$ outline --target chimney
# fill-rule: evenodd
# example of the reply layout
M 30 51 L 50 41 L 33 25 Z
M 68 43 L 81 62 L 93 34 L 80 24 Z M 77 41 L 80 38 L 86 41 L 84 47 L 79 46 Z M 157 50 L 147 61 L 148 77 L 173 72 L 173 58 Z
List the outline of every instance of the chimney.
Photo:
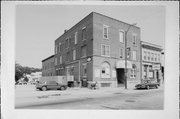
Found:
M 65 29 L 64 32 L 65 33 L 69 30 Z

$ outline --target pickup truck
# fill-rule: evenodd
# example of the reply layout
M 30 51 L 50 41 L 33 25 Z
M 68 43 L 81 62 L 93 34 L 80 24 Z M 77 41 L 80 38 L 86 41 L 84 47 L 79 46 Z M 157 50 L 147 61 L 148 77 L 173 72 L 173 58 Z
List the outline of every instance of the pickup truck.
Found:
M 38 89 L 44 91 L 52 89 L 55 89 L 58 90 L 56 89 L 65 90 L 67 89 L 67 85 L 57 83 L 56 81 L 44 81 L 46 82 L 42 82 L 36 83 L 36 89 Z

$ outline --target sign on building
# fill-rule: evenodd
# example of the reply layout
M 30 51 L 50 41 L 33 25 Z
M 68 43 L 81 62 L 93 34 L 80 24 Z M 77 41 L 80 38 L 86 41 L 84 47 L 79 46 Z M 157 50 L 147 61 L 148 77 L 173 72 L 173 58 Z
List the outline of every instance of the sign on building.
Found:
M 160 70 L 160 64 L 153 64 L 152 67 L 153 70 Z

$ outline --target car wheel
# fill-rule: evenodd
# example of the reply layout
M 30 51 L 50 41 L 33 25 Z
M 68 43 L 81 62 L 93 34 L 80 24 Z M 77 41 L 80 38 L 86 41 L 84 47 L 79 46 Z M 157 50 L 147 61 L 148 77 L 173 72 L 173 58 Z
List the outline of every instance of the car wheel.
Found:
M 66 87 L 62 86 L 61 85 L 60 90 L 65 90 L 65 88 Z
M 147 86 L 147 90 L 149 90 L 149 86 Z
M 43 88 L 40 90 L 45 91 L 48 89 L 46 87 L 41 87 Z

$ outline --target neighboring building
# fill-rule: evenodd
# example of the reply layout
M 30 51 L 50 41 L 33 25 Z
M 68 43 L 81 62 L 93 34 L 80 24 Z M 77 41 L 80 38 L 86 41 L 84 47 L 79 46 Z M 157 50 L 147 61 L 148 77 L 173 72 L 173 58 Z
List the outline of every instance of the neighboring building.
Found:
M 160 46 L 153 44 L 141 41 L 142 55 L 142 80 L 145 79 L 150 79 L 158 82 L 161 80 L 158 80 L 164 78 L 162 77 L 163 73 L 161 69 L 162 69 L 162 62 L 161 64 L 162 60 L 161 53 L 162 49 L 161 46 Z
M 134 87 L 134 85 L 140 82 L 140 28 L 112 18 L 106 16 L 98 13 L 93 12 L 87 16 L 78 23 L 68 30 L 65 30 L 64 34 L 55 40 L 55 53 L 54 57 L 55 69 L 55 75 L 73 75 L 75 81 L 79 82 L 82 86 L 87 87 L 87 81 L 96 81 L 100 87 L 111 87 L 124 86 L 125 84 L 124 76 L 125 66 L 125 37 L 127 38 L 127 58 L 128 58 L 127 65 L 128 69 L 127 74 L 127 84 L 128 88 L 130 87 Z M 127 37 L 125 35 L 125 33 L 128 29 Z M 45 72 L 42 74 L 45 75 Z M 44 64 L 43 67 L 44 70 Z
M 54 55 L 51 56 L 43 60 L 42 61 L 42 76 L 54 76 L 55 75 L 55 71 L 54 60 Z
M 42 77 L 42 72 L 33 72 L 35 73 L 31 73 L 31 81 L 39 81 L 40 77 Z

